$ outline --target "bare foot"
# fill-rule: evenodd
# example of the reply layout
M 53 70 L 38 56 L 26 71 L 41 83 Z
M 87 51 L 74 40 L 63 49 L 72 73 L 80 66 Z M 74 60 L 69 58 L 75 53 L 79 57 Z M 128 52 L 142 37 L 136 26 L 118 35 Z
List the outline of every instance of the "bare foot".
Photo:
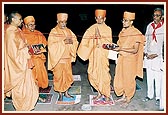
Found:
M 110 97 L 105 97 L 105 101 L 107 102 L 112 100 L 111 99 Z
M 127 102 L 123 102 L 120 106 L 125 108 L 128 107 L 129 103 L 130 102 L 125 101 Z
M 126 98 L 124 97 L 121 98 L 114 101 L 117 102 L 125 102 L 126 100 Z
M 128 106 L 131 101 L 127 99 L 119 106 L 126 108 L 127 106 L 128 108 Z
M 63 101 L 63 96 L 61 95 L 59 95 L 58 101 Z
M 92 100 L 96 101 L 97 100 L 100 98 L 101 98 L 101 96 L 103 95 L 99 94 L 98 95 L 92 98 Z
M 65 93 L 64 96 L 68 98 L 75 98 L 69 94 L 70 93 Z
M 63 101 L 63 97 L 61 92 L 59 92 L 59 96 L 58 101 Z

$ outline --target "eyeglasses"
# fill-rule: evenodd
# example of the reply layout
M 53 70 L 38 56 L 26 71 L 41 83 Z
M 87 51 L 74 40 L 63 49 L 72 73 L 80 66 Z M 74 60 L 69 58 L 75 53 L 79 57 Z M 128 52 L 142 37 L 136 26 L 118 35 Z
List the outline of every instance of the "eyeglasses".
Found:
M 132 20 L 128 20 L 124 19 L 120 21 L 123 23 L 124 22 L 128 22 Z
M 151 15 L 154 17 L 157 16 L 155 17 L 160 17 L 162 15 L 156 14 Z
M 63 23 L 67 24 L 67 21 L 60 21 L 57 23 Z
M 31 27 L 36 26 L 35 24 L 29 24 L 27 25 Z

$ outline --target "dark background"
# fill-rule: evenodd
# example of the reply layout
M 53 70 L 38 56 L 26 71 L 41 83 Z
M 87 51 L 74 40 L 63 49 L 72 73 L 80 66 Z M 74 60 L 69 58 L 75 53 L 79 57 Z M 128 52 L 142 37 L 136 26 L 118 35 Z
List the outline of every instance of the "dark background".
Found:
M 29 15 L 33 15 L 35 17 L 36 21 L 36 29 L 42 32 L 46 37 L 47 38 L 50 31 L 56 24 L 56 14 L 60 12 L 63 12 L 68 13 L 69 16 L 67 26 L 69 28 L 77 35 L 78 39 L 78 41 L 80 41 L 82 36 L 87 28 L 93 24 L 95 23 L 95 14 L 94 16 L 95 9 L 104 9 L 107 11 L 106 16 L 106 24 L 112 28 L 113 36 L 113 41 L 116 42 L 118 38 L 117 36 L 122 28 L 122 24 L 121 22 L 124 10 L 125 11 L 136 12 L 136 18 L 134 22 L 134 27 L 138 28 L 144 35 L 147 24 L 152 21 L 152 17 L 153 11 L 155 8 L 159 7 L 163 9 L 165 5 L 157 4 L 152 4 L 152 2 L 149 4 L 131 4 L 131 2 L 126 4 L 121 4 L 121 1 L 120 4 L 78 4 L 80 3 L 74 4 L 56 4 L 58 3 L 52 4 L 23 4 L 4 4 L 4 12 L 8 14 L 12 11 L 17 11 L 21 14 L 23 18 Z
M 67 27 L 71 29 L 76 35 L 79 42 L 80 42 L 83 35 L 87 28 L 88 28 L 93 24 L 96 22 L 95 19 L 95 9 L 105 9 L 106 11 L 106 24 L 112 28 L 113 40 L 114 43 L 116 43 L 118 39 L 118 35 L 121 29 L 122 29 L 122 25 L 121 21 L 123 18 L 123 13 L 124 11 L 135 12 L 136 14 L 136 18 L 134 22 L 134 26 L 140 30 L 144 35 L 145 33 L 147 24 L 149 24 L 152 20 L 152 18 L 153 10 L 158 7 L 164 9 L 164 3 L 163 5 L 149 4 L 118 4 L 69 4 L 34 4 L 30 3 L 32 4 L 4 4 L 4 12 L 8 14 L 13 11 L 17 11 L 21 14 L 23 19 L 27 16 L 29 15 L 33 15 L 36 21 L 36 29 L 40 31 L 45 35 L 47 40 L 50 30 L 56 26 L 56 14 L 62 12 L 68 13 L 68 20 Z M 84 72 L 85 73 L 87 72 L 88 60 L 84 62 L 77 55 L 77 60 L 73 64 L 73 74 L 79 74 Z M 110 64 L 110 65 L 115 63 L 115 61 L 113 60 L 109 60 Z M 51 73 L 53 72 L 49 71 L 47 72 Z M 46 64 L 46 69 L 47 67 L 47 62 Z M 47 56 L 47 52 L 45 55 Z

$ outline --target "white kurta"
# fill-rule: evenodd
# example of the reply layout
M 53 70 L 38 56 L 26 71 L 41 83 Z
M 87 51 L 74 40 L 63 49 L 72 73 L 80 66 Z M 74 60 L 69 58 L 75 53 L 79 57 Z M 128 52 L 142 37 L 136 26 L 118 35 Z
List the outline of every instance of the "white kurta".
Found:
M 148 55 L 153 54 L 157 54 L 158 56 L 153 59 L 147 59 L 145 56 L 144 61 L 144 68 L 146 68 L 147 76 L 147 95 L 149 98 L 153 98 L 154 96 L 154 80 L 155 82 L 155 87 L 156 99 L 160 99 L 160 86 L 161 80 L 163 76 L 163 72 L 162 74 L 163 68 L 163 52 L 164 36 L 164 24 L 160 27 L 155 30 L 156 40 L 157 41 L 153 40 L 153 38 L 152 34 L 154 30 L 151 24 L 154 22 L 151 22 L 147 27 L 146 34 L 145 32 L 146 39 L 146 43 L 144 52 L 148 54 Z

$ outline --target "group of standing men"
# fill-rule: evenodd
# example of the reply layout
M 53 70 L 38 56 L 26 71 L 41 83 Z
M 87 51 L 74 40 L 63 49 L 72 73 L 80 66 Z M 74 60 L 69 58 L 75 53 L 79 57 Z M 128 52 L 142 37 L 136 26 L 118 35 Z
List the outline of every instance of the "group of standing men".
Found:
M 133 26 L 133 22 L 135 19 L 135 13 L 125 11 L 123 15 L 123 28 L 119 34 L 117 43 L 118 47 L 111 49 L 103 48 L 102 44 L 113 44 L 112 33 L 112 29 L 105 24 L 106 16 L 106 10 L 99 9 L 95 10 L 95 17 L 96 23 L 89 27 L 84 34 L 80 44 L 79 43 L 75 34 L 66 26 L 68 18 L 68 13 L 57 13 L 57 24 L 50 32 L 47 41 L 43 34 L 35 29 L 35 20 L 33 16 L 28 16 L 24 18 L 24 25 L 21 31 L 20 27 L 22 23 L 22 16 L 17 12 L 13 12 L 8 16 L 9 24 L 4 30 L 4 62 L 4 70 L 5 74 L 4 81 L 4 96 L 12 97 L 13 104 L 16 110 L 21 111 L 26 111 L 33 110 L 38 99 L 39 93 L 38 87 L 44 88 L 48 88 L 48 80 L 47 71 L 44 64 L 46 59 L 44 52 L 46 52 L 45 48 L 48 44 L 48 70 L 52 71 L 54 75 L 53 80 L 54 90 L 59 93 L 59 97 L 58 101 L 63 101 L 63 95 L 69 98 L 74 98 L 67 92 L 73 82 L 72 69 L 71 63 L 75 62 L 77 54 L 83 61 L 89 60 L 88 73 L 88 78 L 92 86 L 98 91 L 98 95 L 92 98 L 93 100 L 97 100 L 103 96 L 105 97 L 105 101 L 110 101 L 110 89 L 111 79 L 108 56 L 110 50 L 118 52 L 118 60 L 116 66 L 113 86 L 116 95 L 123 97 L 115 102 L 122 102 L 120 106 L 128 106 L 136 91 L 136 82 L 135 80 L 136 76 L 143 78 L 143 65 L 144 51 L 148 61 L 152 63 L 155 59 L 154 63 L 159 61 L 161 65 L 162 51 L 164 36 L 157 33 L 163 32 L 163 18 L 157 19 L 159 16 L 163 17 L 162 9 L 158 9 L 154 10 L 153 22 L 148 26 L 146 35 L 151 36 L 146 38 L 138 29 Z M 148 87 L 148 97 L 144 99 L 147 101 L 153 98 L 152 89 Z M 149 70 L 147 68 L 147 86 L 150 79 L 154 79 L 156 83 L 156 78 L 152 78 L 148 79 L 148 76 L 151 76 L 153 69 Z M 33 54 L 31 51 L 33 45 L 38 45 L 40 44 L 44 45 L 42 49 L 33 49 Z M 163 69 L 159 68 L 161 73 L 157 71 L 157 75 L 161 75 L 160 80 L 163 76 Z M 158 92 L 157 100 L 161 98 Z M 147 65 L 151 67 L 151 64 Z M 159 87 L 157 90 L 161 90 Z

